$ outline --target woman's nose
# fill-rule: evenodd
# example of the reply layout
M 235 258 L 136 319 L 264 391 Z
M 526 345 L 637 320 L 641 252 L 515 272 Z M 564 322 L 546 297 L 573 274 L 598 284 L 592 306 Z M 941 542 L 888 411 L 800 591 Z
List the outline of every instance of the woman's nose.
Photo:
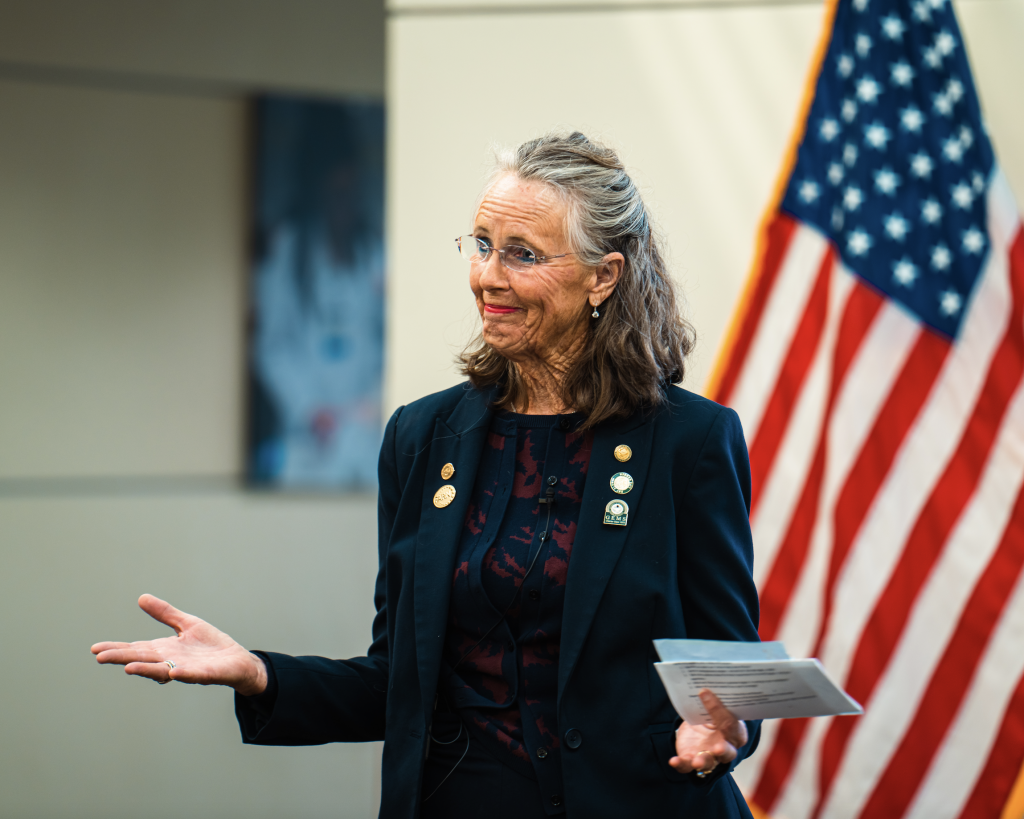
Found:
M 492 251 L 486 260 L 478 263 L 481 267 L 479 278 L 481 287 L 488 290 L 499 289 L 506 289 L 508 285 L 508 271 L 501 262 L 499 253 Z

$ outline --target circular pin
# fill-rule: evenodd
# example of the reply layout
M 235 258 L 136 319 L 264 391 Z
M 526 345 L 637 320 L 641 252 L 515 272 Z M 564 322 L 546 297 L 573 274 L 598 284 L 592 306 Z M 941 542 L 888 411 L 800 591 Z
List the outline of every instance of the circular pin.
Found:
M 454 465 L 450 463 L 446 463 L 442 468 L 441 473 L 442 479 L 447 481 L 454 475 L 455 471 Z
M 454 499 L 456 495 L 456 490 L 454 486 L 447 484 L 438 489 L 433 498 L 434 505 L 438 508 L 443 508 L 448 506 Z
M 618 494 L 626 494 L 634 487 L 634 481 L 632 476 L 624 472 L 618 472 L 611 477 L 610 482 L 611 489 Z
M 626 445 L 617 445 L 614 450 L 614 457 L 620 462 L 627 462 L 632 457 L 632 451 L 630 447 Z
M 626 513 L 628 509 L 627 505 L 621 501 L 612 501 L 607 506 L 607 511 L 613 515 L 620 516 Z

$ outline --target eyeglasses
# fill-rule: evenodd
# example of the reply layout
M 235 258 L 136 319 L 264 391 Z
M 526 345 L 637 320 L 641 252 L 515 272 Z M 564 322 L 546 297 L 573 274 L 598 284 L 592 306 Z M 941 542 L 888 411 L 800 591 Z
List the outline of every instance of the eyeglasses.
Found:
M 568 253 L 555 255 L 539 256 L 531 250 L 525 247 L 514 245 L 508 245 L 502 248 L 493 248 L 487 240 L 469 235 L 458 236 L 455 241 L 462 257 L 471 262 L 486 262 L 490 256 L 492 252 L 497 252 L 501 263 L 507 268 L 514 271 L 524 271 L 544 262 L 574 254 Z

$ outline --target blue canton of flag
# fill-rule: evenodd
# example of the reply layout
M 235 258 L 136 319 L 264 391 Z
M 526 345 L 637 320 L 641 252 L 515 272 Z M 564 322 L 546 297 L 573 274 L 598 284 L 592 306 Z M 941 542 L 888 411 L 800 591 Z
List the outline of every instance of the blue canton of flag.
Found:
M 857 0 L 839 4 L 835 25 L 782 209 L 819 229 L 834 242 L 845 266 L 931 327 L 955 339 L 988 250 L 985 192 L 994 163 L 957 21 L 948 0 Z

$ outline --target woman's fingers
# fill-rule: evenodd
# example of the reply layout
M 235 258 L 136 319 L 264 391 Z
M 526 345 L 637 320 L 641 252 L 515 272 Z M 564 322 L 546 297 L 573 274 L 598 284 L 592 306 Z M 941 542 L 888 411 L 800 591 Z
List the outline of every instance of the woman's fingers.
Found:
M 701 701 L 711 717 L 714 729 L 718 731 L 727 742 L 733 746 L 731 760 L 735 755 L 735 749 L 746 744 L 748 740 L 748 735 L 745 723 L 734 716 L 714 693 L 709 690 L 705 689 L 700 692 Z
M 102 664 L 115 664 L 126 665 L 130 663 L 161 663 L 165 660 L 162 654 L 147 647 L 131 647 L 129 643 L 126 648 L 114 648 L 101 651 L 97 655 L 97 661 Z
M 117 642 L 105 641 L 93 645 L 90 650 L 95 655 L 108 650 L 122 648 L 129 648 L 132 644 L 124 642 Z
M 125 667 L 125 672 L 130 675 L 138 676 L 153 680 L 160 683 L 169 682 L 173 679 L 172 675 L 173 671 L 166 662 L 130 662 Z
M 173 628 L 179 634 L 199 619 L 177 609 L 165 601 L 150 594 L 144 594 L 138 599 L 138 604 L 145 612 L 158 621 Z

